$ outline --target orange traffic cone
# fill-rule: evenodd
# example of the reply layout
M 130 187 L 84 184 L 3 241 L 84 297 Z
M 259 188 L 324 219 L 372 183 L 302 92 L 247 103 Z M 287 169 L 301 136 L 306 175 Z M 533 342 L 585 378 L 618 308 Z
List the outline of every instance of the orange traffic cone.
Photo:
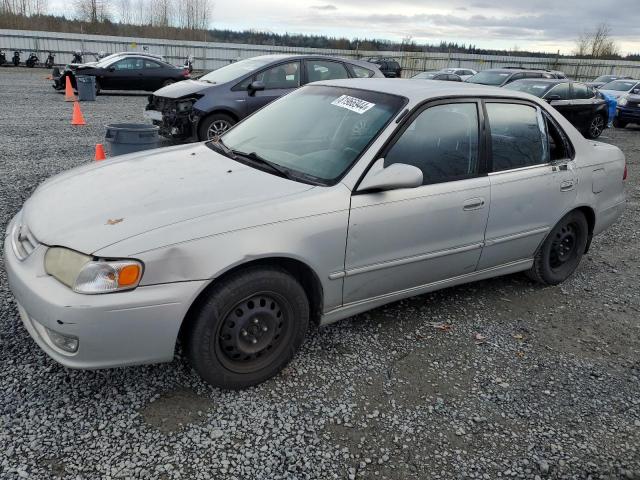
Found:
M 70 101 L 75 101 L 77 100 L 75 95 L 74 94 L 73 89 L 71 85 L 70 77 L 68 75 L 64 78 L 66 78 L 65 91 L 65 101 L 69 102 Z
M 45 77 L 43 78 L 46 80 L 53 80 L 53 76 L 51 74 Z
M 74 101 L 72 120 L 71 124 L 74 125 L 78 126 L 82 125 L 86 125 L 83 115 L 81 111 L 79 103 L 76 101 Z
M 95 161 L 99 161 L 106 160 L 106 157 L 104 149 L 103 144 L 96 144 L 95 153 Z

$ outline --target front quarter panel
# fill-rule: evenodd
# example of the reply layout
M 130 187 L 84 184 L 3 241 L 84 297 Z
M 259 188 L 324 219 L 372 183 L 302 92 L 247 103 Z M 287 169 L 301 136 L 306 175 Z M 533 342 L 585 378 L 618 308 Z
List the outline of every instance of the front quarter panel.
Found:
M 322 284 L 325 310 L 342 305 L 342 279 L 329 280 L 329 274 L 343 270 L 349 211 L 350 192 L 342 183 L 331 187 L 317 187 L 298 197 L 281 200 L 279 205 L 252 205 L 241 211 L 234 211 L 179 223 L 134 237 L 96 252 L 96 256 L 138 258 L 144 262 L 145 270 L 141 285 L 148 285 L 196 280 L 211 280 L 238 266 L 255 260 L 269 258 L 288 258 L 297 260 L 305 264 L 313 270 Z

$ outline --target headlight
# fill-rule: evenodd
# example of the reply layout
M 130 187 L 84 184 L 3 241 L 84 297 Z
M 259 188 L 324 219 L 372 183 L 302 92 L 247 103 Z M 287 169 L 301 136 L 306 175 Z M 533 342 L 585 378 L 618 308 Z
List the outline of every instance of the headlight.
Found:
M 623 97 L 618 100 L 618 105 L 623 106 L 627 104 L 628 103 L 628 99 L 625 97 Z
M 90 256 L 69 249 L 58 247 L 53 247 L 48 249 L 45 255 L 45 269 L 47 273 L 69 287 L 75 292 L 85 294 L 99 294 L 132 289 L 137 287 L 142 277 L 143 264 L 136 260 L 95 260 Z

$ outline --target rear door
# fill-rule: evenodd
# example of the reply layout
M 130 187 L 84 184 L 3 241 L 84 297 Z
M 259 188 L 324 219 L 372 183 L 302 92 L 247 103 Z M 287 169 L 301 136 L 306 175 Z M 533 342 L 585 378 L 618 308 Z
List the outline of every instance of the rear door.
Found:
M 546 93 L 544 97 L 549 103 L 572 123 L 574 123 L 575 116 L 573 110 L 572 111 L 573 105 L 570 83 L 561 83 L 555 86 Z
M 143 74 L 145 89 L 149 91 L 154 91 L 162 87 L 165 80 L 170 79 L 170 73 L 167 67 L 155 61 L 148 59 L 144 59 L 144 69 Z
M 250 114 L 274 100 L 294 90 L 300 86 L 301 82 L 301 66 L 299 61 L 293 61 L 280 64 L 268 68 L 256 74 L 253 80 L 263 82 L 265 86 L 264 91 L 257 91 L 252 94 L 248 91 L 247 106 L 247 113 Z
M 575 119 L 574 125 L 581 130 L 586 130 L 589 126 L 595 114 L 596 109 L 603 101 L 597 97 L 594 91 L 588 86 L 578 82 L 574 82 L 572 85 L 572 97 L 574 117 Z
M 414 115 L 381 154 L 385 159 L 385 166 L 395 163 L 411 164 L 423 171 L 423 185 L 415 188 L 376 192 L 355 193 L 352 198 L 345 263 L 344 303 L 352 303 L 383 295 L 420 289 L 441 280 L 474 272 L 480 255 L 487 221 L 490 190 L 488 177 L 483 174 L 484 144 L 479 123 L 482 114 L 479 101 L 462 99 L 458 101 L 447 100 L 425 107 Z
M 485 106 L 487 114 L 490 151 L 490 164 L 491 202 L 484 246 L 478 268 L 480 270 L 510 264 L 523 264 L 532 259 L 538 247 L 560 218 L 575 204 L 577 176 L 571 148 L 565 148 L 567 153 L 559 152 L 560 144 L 551 145 L 548 133 L 548 119 L 540 107 L 524 102 L 497 100 L 485 100 Z

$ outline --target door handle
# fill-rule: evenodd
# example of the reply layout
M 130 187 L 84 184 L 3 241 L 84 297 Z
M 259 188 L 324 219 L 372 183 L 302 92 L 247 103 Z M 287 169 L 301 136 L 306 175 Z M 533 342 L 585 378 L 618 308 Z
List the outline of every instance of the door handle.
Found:
M 565 192 L 573 190 L 575 183 L 573 180 L 566 180 L 562 182 L 560 186 L 560 190 L 563 192 Z
M 485 206 L 485 202 L 484 198 L 479 197 L 475 197 L 477 198 L 466 199 L 463 205 L 463 210 L 468 211 L 481 209 Z

